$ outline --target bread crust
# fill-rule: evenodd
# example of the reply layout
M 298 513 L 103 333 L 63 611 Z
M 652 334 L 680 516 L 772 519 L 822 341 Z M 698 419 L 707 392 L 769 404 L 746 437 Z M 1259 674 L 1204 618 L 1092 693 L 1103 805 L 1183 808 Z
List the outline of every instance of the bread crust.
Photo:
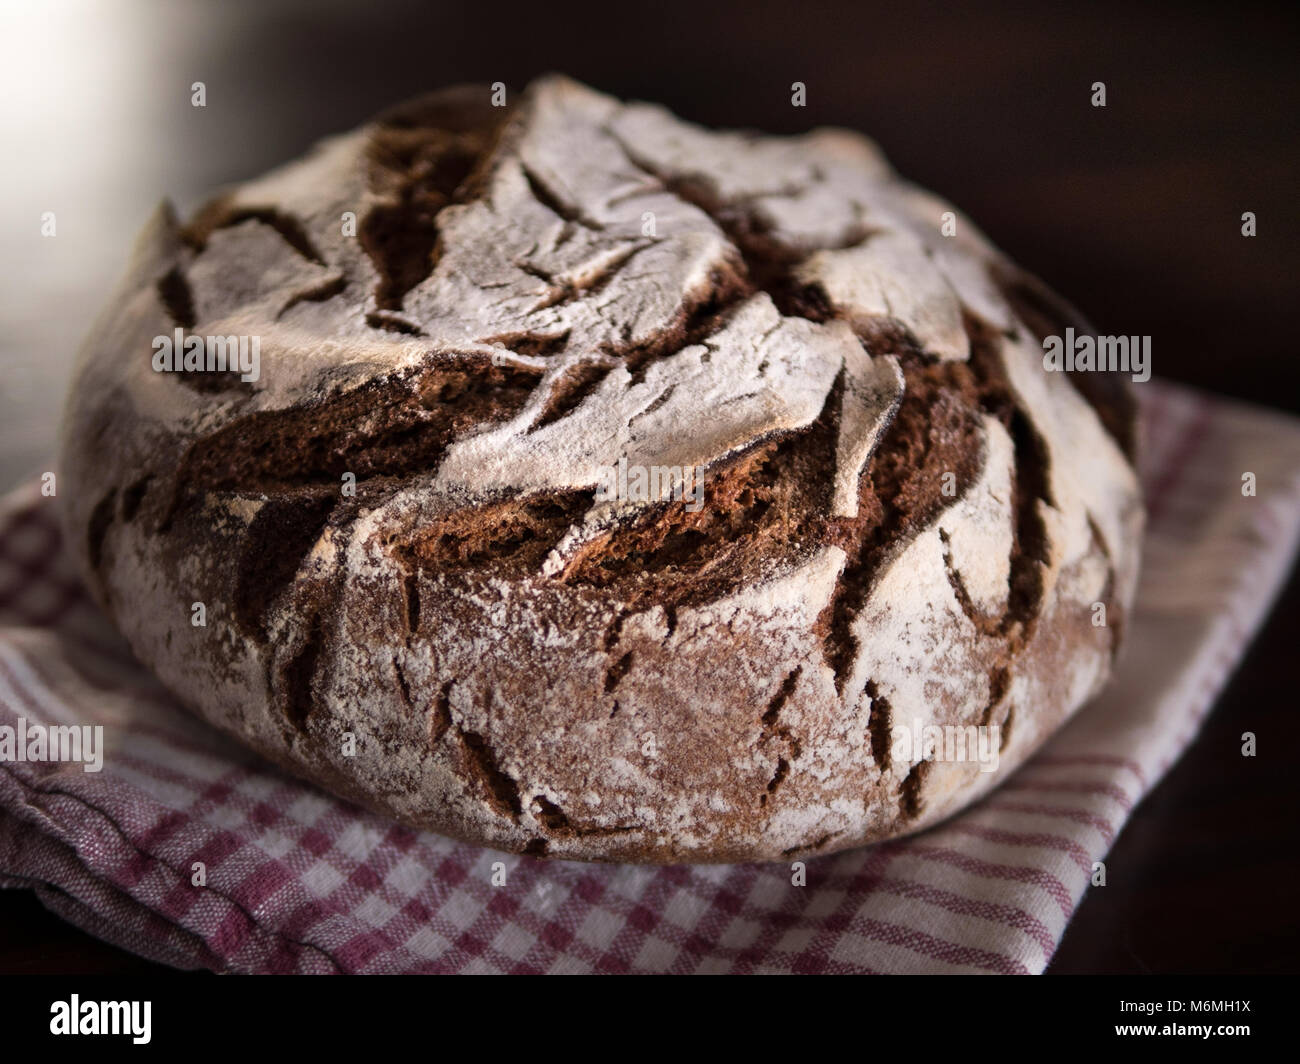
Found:
M 949 205 L 901 181 L 864 137 L 827 129 L 788 139 L 701 130 L 650 104 L 623 104 L 558 76 L 533 83 L 510 108 L 492 108 L 488 88 L 460 87 L 411 102 L 212 202 L 183 226 L 164 204 L 143 232 L 122 285 L 86 340 L 68 402 L 60 467 L 66 537 L 90 588 L 143 661 L 188 708 L 290 771 L 399 821 L 501 849 L 568 859 L 657 862 L 771 860 L 824 853 L 921 830 L 993 788 L 1106 682 L 1134 591 L 1143 518 L 1133 465 L 1133 409 L 1124 384 L 1077 382 L 1043 370 L 1040 336 L 1078 317 L 1007 260 L 959 213 L 954 236 L 940 232 Z M 157 373 L 150 363 L 155 336 L 257 336 L 261 375 Z M 998 727 L 998 769 L 899 755 L 895 729 L 937 725 Z M 703 499 L 598 494 L 619 461 L 627 469 L 699 470 Z

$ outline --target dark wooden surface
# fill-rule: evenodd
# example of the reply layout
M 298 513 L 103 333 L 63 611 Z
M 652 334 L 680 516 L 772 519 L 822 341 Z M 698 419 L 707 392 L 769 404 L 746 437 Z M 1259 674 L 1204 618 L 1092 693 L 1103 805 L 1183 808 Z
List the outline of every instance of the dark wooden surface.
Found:
M 875 138 L 903 174 L 955 201 L 1012 256 L 1065 294 L 1106 333 L 1150 334 L 1155 373 L 1227 394 L 1300 412 L 1300 365 L 1294 333 L 1300 242 L 1297 54 L 1300 24 L 1293 9 L 1239 5 L 1220 10 L 1092 4 L 1072 12 L 1053 4 L 1031 17 L 1017 5 L 956 13 L 917 4 L 687 3 L 511 6 L 265 1 L 259 3 L 120 5 L 82 35 L 95 60 L 81 63 L 67 40 L 30 19 L 5 31 L 55 39 L 24 106 L 51 106 L 50 121 L 5 134 L 10 157 L 30 158 L 44 182 L 34 191 L 29 170 L 0 180 L 9 204 L 59 203 L 80 226 L 57 247 L 0 224 L 9 254 L 0 271 L 13 301 L 0 335 L 0 353 L 26 387 L 0 396 L 0 415 L 31 410 L 30 459 L 47 451 L 72 336 L 106 292 L 130 234 L 164 193 L 189 207 L 215 184 L 251 176 L 404 95 L 465 79 L 521 86 L 537 73 L 559 69 L 616 94 L 658 100 L 697 122 L 792 132 L 827 123 L 861 129 Z M 1294 752 L 1299 739 L 1294 674 L 1300 583 L 1294 578 L 1193 748 L 1135 813 L 1108 858 L 1109 884 L 1088 894 L 1053 961 L 1052 972 L 1239 972 L 1295 970 L 1298 940 Z M 149 964 L 91 939 L 48 914 L 28 893 L 0 892 L 0 971 L 143 971 Z M 106 130 L 112 150 L 82 156 L 68 129 Z M 1238 756 L 1244 729 L 1260 735 L 1259 757 Z M 208 108 L 189 107 L 189 84 L 208 84 Z M 808 84 L 808 107 L 789 106 L 793 81 Z M 1089 106 L 1092 82 L 1106 82 L 1108 107 Z M 1259 236 L 1242 237 L 1240 215 L 1257 214 Z

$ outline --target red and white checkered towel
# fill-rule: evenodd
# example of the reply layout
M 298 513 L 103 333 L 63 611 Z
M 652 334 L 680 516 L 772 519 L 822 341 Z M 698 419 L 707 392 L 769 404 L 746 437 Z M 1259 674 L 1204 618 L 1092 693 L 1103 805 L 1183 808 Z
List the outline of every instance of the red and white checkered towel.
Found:
M 650 868 L 559 863 L 500 854 L 402 828 L 287 777 L 182 712 L 132 656 L 75 582 L 59 548 L 53 505 L 31 485 L 0 502 L 0 725 L 103 724 L 107 749 L 102 772 L 86 773 L 78 763 L 0 763 L 0 886 L 33 888 L 48 907 L 96 936 L 170 965 L 250 972 L 1041 972 L 1089 883 L 1093 861 L 1102 859 L 1133 808 L 1188 744 L 1286 577 L 1300 539 L 1300 421 L 1153 382 L 1141 387 L 1146 438 L 1144 480 L 1151 515 L 1143 575 L 1117 679 L 1031 761 L 980 804 L 915 838 L 809 861 L 806 886 L 794 886 L 786 864 Z M 1256 474 L 1257 495 L 1242 496 L 1242 475 Z M 206 865 L 206 886 L 191 885 L 194 862 Z M 501 861 L 506 884 L 492 886 L 492 864 Z

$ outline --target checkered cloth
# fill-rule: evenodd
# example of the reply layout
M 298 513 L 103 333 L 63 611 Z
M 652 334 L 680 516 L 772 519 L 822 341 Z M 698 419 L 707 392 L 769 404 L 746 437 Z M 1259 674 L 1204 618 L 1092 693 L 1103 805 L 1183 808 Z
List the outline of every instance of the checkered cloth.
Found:
M 1112 685 L 1007 782 L 979 804 L 919 837 L 808 861 L 806 886 L 795 886 L 788 864 L 656 868 L 583 865 L 504 855 L 394 825 L 285 776 L 184 713 L 136 662 L 72 577 L 60 548 L 50 500 L 31 485 L 0 502 L 0 725 L 102 723 L 109 750 L 99 774 L 70 763 L 0 763 L 0 886 L 33 888 L 48 907 L 98 937 L 172 966 L 248 972 L 1040 972 L 1045 968 L 1091 876 L 1133 808 L 1188 744 L 1286 577 L 1300 537 L 1300 422 L 1154 382 L 1141 387 L 1146 437 L 1144 481 L 1151 516 L 1144 571 L 1119 673 Z M 194 862 L 206 865 L 206 886 L 192 885 Z M 1245 472 L 1256 474 L 1257 495 L 1241 493 Z M 502 862 L 505 884 L 492 885 L 495 862 Z

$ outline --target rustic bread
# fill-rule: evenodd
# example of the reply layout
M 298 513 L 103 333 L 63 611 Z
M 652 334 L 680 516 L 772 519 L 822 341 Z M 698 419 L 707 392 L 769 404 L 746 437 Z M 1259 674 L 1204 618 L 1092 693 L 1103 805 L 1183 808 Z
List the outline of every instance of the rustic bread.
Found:
M 143 233 L 123 285 L 88 339 L 72 388 L 64 429 L 60 490 L 69 541 L 91 589 L 140 657 L 187 707 L 290 770 L 403 822 L 508 850 L 566 858 L 642 861 L 735 861 L 828 852 L 914 831 L 955 811 L 1000 781 L 1106 681 L 1134 589 L 1142 516 L 1133 466 L 1133 408 L 1123 385 L 1046 372 L 1040 337 L 1082 322 L 994 248 L 947 204 L 899 180 L 867 139 L 831 129 L 790 138 L 701 130 L 652 105 L 624 104 L 554 76 L 498 108 L 486 86 L 454 89 L 411 102 L 212 202 L 183 226 L 164 204 Z M 259 371 L 158 371 L 159 342 L 180 335 L 254 338 Z M 895 745 L 912 726 L 985 726 L 999 735 L 997 772 Z M 658 468 L 658 493 L 627 487 Z

